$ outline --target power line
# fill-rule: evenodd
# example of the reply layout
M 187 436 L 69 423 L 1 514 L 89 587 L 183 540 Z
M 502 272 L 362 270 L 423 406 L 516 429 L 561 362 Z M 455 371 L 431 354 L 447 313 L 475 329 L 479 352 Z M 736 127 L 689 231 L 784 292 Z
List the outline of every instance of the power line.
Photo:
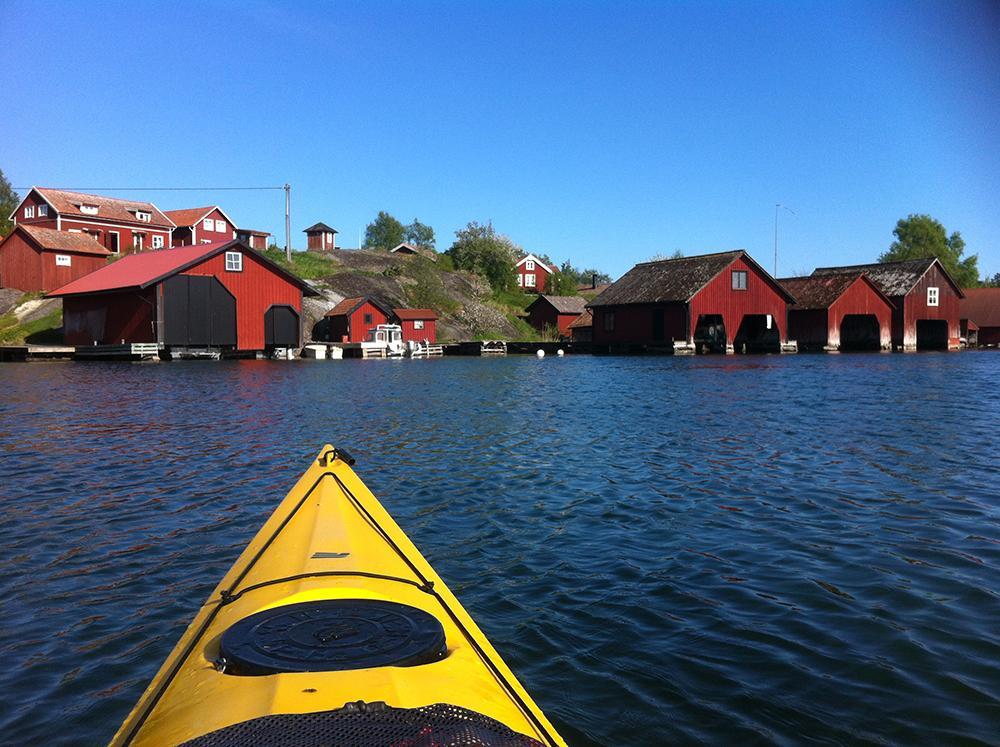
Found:
M 236 191 L 259 190 L 283 190 L 285 186 L 262 186 L 258 187 L 115 187 L 111 188 L 105 187 L 68 187 L 50 188 L 62 191 L 120 191 L 124 192 L 129 191 Z M 14 187 L 15 190 L 28 190 L 33 188 L 29 186 L 24 186 L 20 187 Z

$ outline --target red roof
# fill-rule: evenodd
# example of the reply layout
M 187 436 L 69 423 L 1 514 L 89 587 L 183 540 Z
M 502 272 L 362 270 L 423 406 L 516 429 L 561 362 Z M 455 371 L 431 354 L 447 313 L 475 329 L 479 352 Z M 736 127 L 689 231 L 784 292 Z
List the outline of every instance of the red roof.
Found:
M 91 236 L 84 233 L 62 231 L 30 225 L 21 224 L 17 226 L 15 230 L 22 231 L 39 246 L 43 249 L 64 251 L 74 253 L 101 256 L 110 256 L 111 253 Z
M 324 315 L 328 317 L 333 316 L 347 315 L 351 313 L 361 305 L 365 301 L 365 297 L 354 297 L 352 298 L 346 298 L 337 304 Z
M 175 223 L 177 227 L 191 227 L 198 223 L 210 213 L 218 208 L 216 206 L 171 210 L 165 211 L 165 214 Z
M 152 203 L 53 189 L 37 187 L 33 189 L 47 201 L 56 211 L 64 216 L 87 218 L 100 218 L 164 228 L 174 227 L 172 221 Z M 135 215 L 136 211 L 151 213 L 151 220 L 147 222 L 138 220 Z M 81 210 L 81 205 L 92 205 L 98 208 L 97 214 L 85 213 Z
M 393 311 L 397 318 L 401 320 L 436 320 L 439 316 L 431 309 L 422 309 L 396 308 Z
M 980 327 L 1000 327 L 1000 288 L 973 288 L 964 290 L 966 298 L 960 300 L 960 316 L 974 322 Z
M 236 240 L 229 240 L 140 253 L 126 256 L 100 269 L 47 294 L 49 298 L 103 292 L 133 288 L 145 288 L 182 271 L 212 256 L 228 249 L 235 251 L 249 251 L 245 245 Z M 256 260 L 264 263 L 277 273 L 302 288 L 307 295 L 317 295 L 316 291 L 304 281 L 259 254 L 253 253 Z

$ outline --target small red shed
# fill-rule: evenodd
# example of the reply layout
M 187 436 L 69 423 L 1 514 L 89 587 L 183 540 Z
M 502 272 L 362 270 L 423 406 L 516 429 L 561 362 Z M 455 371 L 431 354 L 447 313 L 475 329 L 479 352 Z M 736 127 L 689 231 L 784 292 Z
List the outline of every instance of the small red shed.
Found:
M 0 287 L 13 288 L 28 292 L 52 290 L 97 270 L 106 265 L 110 252 L 89 235 L 59 231 L 32 225 L 17 225 L 12 232 L 0 242 Z
M 303 295 L 318 295 L 307 283 L 237 241 L 174 248 L 168 251 L 133 254 L 58 289 L 48 296 L 62 298 L 65 342 L 76 345 L 158 342 L 167 347 L 188 348 L 206 347 L 242 351 L 259 351 L 274 347 L 295 347 L 302 343 L 300 318 Z
M 184 246 L 196 244 L 204 244 L 230 240 L 237 237 L 235 223 L 217 206 L 164 211 L 166 215 L 176 226 L 173 232 L 173 246 Z
M 592 341 L 593 317 L 590 309 L 585 308 L 583 312 L 574 320 L 570 323 L 568 327 L 571 337 L 574 342 L 588 342 Z
M 303 230 L 307 235 L 307 249 L 311 251 L 324 252 L 336 250 L 336 235 L 338 231 L 321 222 L 319 222 Z
M 344 299 L 326 313 L 325 317 L 329 320 L 329 340 L 335 342 L 362 342 L 368 340 L 368 332 L 379 325 L 388 323 L 393 315 L 391 309 L 371 297 L 365 296 Z
M 561 338 L 570 336 L 569 326 L 585 310 L 586 300 L 580 296 L 562 296 L 540 295 L 526 308 L 529 324 L 540 332 L 547 328 L 556 331 Z
M 850 271 L 845 273 L 781 279 L 780 283 L 796 300 L 788 309 L 788 337 L 797 342 L 799 349 L 854 350 L 887 350 L 891 348 L 891 324 L 893 304 L 864 273 Z
M 960 315 L 965 324 L 967 329 L 977 334 L 978 345 L 1000 345 L 1000 288 L 976 288 L 964 290 L 965 297 L 960 302 Z
M 528 254 L 515 264 L 518 286 L 527 292 L 543 293 L 546 289 L 548 276 L 553 273 L 553 269 L 549 267 L 533 254 Z
M 958 349 L 960 341 L 960 320 L 959 303 L 965 294 L 945 270 L 937 258 L 929 258 L 839 267 L 819 268 L 813 271 L 813 276 L 832 275 L 848 272 L 863 272 L 893 304 L 892 329 L 892 346 L 904 350 L 931 349 Z
M 432 309 L 397 308 L 393 310 L 395 318 L 401 326 L 403 341 L 427 341 L 431 343 L 436 343 L 436 323 L 438 316 Z
M 638 264 L 588 304 L 593 314 L 593 339 L 594 343 L 665 346 L 675 342 L 692 343 L 697 351 L 739 352 L 778 351 L 787 339 L 786 322 L 787 305 L 795 299 L 743 250 L 726 252 L 663 260 Z

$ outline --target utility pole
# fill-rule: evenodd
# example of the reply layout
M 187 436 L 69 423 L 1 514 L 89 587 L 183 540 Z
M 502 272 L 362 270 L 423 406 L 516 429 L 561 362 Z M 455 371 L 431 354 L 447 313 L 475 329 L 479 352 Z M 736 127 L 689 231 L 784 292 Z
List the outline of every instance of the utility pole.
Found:
M 779 208 L 782 208 L 795 215 L 794 211 L 787 207 L 779 203 L 775 204 L 774 235 L 774 270 L 773 277 L 778 278 L 778 216 Z
M 287 261 L 291 262 L 291 241 L 290 212 L 290 194 L 291 188 L 290 184 L 285 183 L 283 188 L 285 192 L 285 232 L 286 236 L 285 251 Z

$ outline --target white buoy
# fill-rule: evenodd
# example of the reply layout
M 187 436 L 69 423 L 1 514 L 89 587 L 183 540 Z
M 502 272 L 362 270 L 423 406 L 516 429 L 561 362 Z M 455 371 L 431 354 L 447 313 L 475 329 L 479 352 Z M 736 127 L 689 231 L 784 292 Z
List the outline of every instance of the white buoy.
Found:
M 544 358 L 545 354 L 545 350 L 539 349 L 536 351 L 536 355 L 539 359 Z
M 564 352 L 562 349 L 558 349 L 556 352 L 556 353 L 558 357 L 562 357 L 564 356 Z

